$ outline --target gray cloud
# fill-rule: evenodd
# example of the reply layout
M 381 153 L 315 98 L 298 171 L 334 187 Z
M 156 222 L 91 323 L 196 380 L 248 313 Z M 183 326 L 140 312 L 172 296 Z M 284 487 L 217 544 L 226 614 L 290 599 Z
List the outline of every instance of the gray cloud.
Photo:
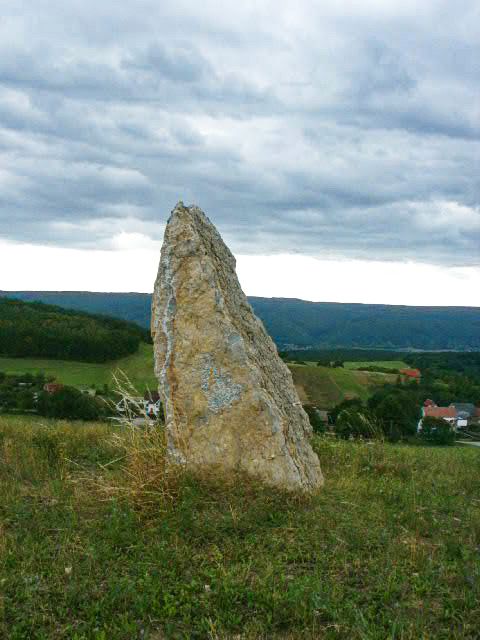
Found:
M 169 211 L 178 199 L 200 204 L 215 221 L 236 251 L 255 253 L 300 252 L 316 256 L 407 259 L 454 265 L 479 264 L 480 244 L 480 117 L 478 106 L 480 9 L 475 1 L 421 3 L 370 0 L 344 11 L 338 3 L 296 2 L 294 12 L 287 3 L 234 4 L 220 13 L 214 0 L 201 3 L 140 0 L 134 3 L 39 1 L 19 12 L 17 1 L 4 0 L 0 25 L 0 237 L 52 245 L 108 247 L 112 234 L 138 229 L 157 241 Z

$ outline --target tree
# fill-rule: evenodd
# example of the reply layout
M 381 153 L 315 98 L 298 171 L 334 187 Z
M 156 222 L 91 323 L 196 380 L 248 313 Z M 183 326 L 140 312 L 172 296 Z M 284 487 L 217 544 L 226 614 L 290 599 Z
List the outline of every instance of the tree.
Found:
M 18 410 L 23 411 L 30 411 L 35 409 L 35 402 L 32 389 L 26 389 L 21 391 L 17 395 L 17 406 Z
M 382 435 L 374 421 L 367 411 L 360 411 L 352 408 L 342 410 L 338 417 L 335 426 L 335 431 L 339 437 L 344 439 L 355 438 L 375 438 Z
M 397 440 L 401 437 L 415 435 L 419 417 L 419 409 L 415 399 L 408 394 L 396 394 L 385 397 L 381 400 L 374 410 L 375 415 L 382 427 L 384 433 L 386 437 L 393 440 Z
M 103 413 L 102 406 L 93 398 L 84 394 L 72 387 L 65 387 L 52 395 L 45 392 L 41 393 L 38 400 L 37 407 L 38 413 L 47 417 L 67 419 L 95 420 L 100 418 Z
M 418 436 L 424 441 L 439 445 L 453 445 L 455 442 L 455 429 L 444 419 L 428 416 L 422 419 L 422 426 Z
M 343 410 L 348 409 L 353 409 L 359 411 L 363 410 L 364 406 L 362 400 L 359 398 L 352 398 L 350 399 L 346 399 L 336 405 L 330 413 L 331 421 L 335 424 L 339 415 Z
M 326 429 L 325 422 L 320 418 L 319 410 L 315 407 L 311 405 L 302 405 L 309 418 L 310 423 L 312 427 L 313 433 L 325 433 Z

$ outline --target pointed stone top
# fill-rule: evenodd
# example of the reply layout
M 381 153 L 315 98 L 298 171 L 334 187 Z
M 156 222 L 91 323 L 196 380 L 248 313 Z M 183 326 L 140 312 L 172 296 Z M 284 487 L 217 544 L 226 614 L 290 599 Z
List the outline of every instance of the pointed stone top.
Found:
M 186 205 L 180 200 L 175 206 L 167 222 L 167 227 L 165 233 L 164 244 L 168 247 L 177 247 L 178 250 L 180 238 L 189 238 L 189 246 L 191 246 L 191 242 L 204 244 L 207 243 L 210 252 L 212 246 L 217 246 L 217 252 L 221 250 L 224 259 L 235 267 L 236 262 L 234 256 L 224 242 L 215 226 L 202 209 L 195 204 Z M 185 244 L 181 240 L 180 245 Z
M 197 205 L 193 204 L 189 205 L 185 205 L 183 201 L 179 200 L 172 211 L 169 220 L 178 215 L 183 214 L 187 214 L 192 217 L 196 214 L 201 216 L 203 218 L 208 220 L 207 216 L 204 213 Z

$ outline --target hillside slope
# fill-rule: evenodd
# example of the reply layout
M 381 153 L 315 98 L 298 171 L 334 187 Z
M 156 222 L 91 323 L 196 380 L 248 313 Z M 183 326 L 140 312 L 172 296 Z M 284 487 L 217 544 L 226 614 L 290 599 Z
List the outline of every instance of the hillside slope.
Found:
M 480 307 L 424 307 L 316 302 L 292 299 L 250 297 L 249 301 L 280 349 L 295 345 L 301 347 L 351 347 L 397 349 L 450 350 L 480 350 Z M 103 313 L 136 322 L 145 327 L 149 327 L 151 294 L 132 293 L 52 292 L 0 292 L 0 296 L 7 295 L 26 300 L 37 300 L 96 313 Z
M 334 368 L 304 365 L 289 364 L 297 391 L 303 404 L 313 404 L 322 409 L 328 410 L 346 399 L 359 398 L 365 402 L 376 389 L 383 384 L 396 382 L 396 375 L 360 371 L 343 368 Z
M 143 293 L 115 293 L 47 291 L 18 291 L 14 292 L 0 291 L 0 296 L 6 296 L 26 301 L 40 301 L 46 304 L 57 305 L 65 308 L 88 312 L 94 314 L 101 314 L 115 317 L 138 324 L 143 327 L 149 328 L 150 320 L 151 294 Z
M 148 332 L 136 324 L 113 318 L 64 309 L 59 307 L 38 302 L 27 302 L 6 298 L 0 298 L 0 355 L 11 357 L 35 357 L 93 362 L 103 362 L 135 353 L 142 341 L 149 339 Z
M 29 373 L 34 375 L 41 372 L 64 384 L 79 387 L 94 387 L 101 388 L 106 384 L 114 388 L 116 387 L 114 376 L 120 377 L 123 383 L 124 375 L 141 394 L 146 389 L 156 389 L 158 385 L 153 368 L 153 349 L 152 345 L 141 343 L 137 351 L 125 357 L 107 362 L 97 363 L 39 358 L 12 358 L 0 357 L 0 371 L 9 374 L 20 374 Z

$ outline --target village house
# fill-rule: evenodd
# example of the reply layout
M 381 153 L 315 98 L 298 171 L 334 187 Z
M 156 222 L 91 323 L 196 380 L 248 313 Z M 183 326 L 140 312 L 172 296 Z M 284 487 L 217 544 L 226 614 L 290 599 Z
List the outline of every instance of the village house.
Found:
M 402 369 L 398 372 L 402 377 L 404 381 L 410 380 L 414 380 L 418 382 L 419 382 L 421 378 L 421 373 L 419 369 Z
M 134 415 L 143 414 L 147 416 L 151 419 L 157 419 L 161 414 L 161 402 L 159 394 L 156 392 L 145 392 L 144 397 L 138 397 L 128 398 L 122 397 L 115 405 L 117 412 L 121 414 L 129 414 Z
M 421 430 L 423 418 L 428 417 L 439 418 L 444 420 L 450 424 L 456 429 L 466 428 L 480 413 L 480 409 L 471 403 L 452 403 L 448 406 L 444 407 L 439 407 L 432 399 L 426 399 L 422 408 L 422 417 L 419 422 L 417 430 Z

